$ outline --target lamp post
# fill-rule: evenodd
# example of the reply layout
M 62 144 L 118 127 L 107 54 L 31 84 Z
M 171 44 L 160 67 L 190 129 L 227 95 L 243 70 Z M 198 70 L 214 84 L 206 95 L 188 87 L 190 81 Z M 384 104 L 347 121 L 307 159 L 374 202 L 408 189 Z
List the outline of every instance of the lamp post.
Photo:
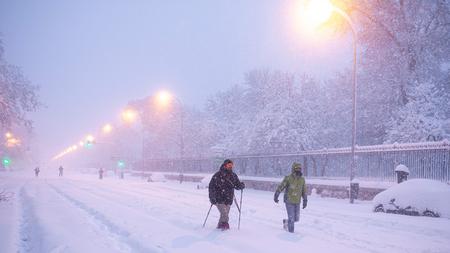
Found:
M 184 112 L 182 108 L 183 104 L 180 99 L 176 96 L 166 91 L 160 91 L 157 95 L 157 100 L 160 105 L 165 106 L 167 106 L 173 99 L 179 105 L 180 109 L 180 115 L 179 113 L 180 121 L 180 141 L 179 139 L 180 145 L 180 158 L 181 162 L 180 167 L 180 183 L 182 183 L 183 179 L 183 164 L 182 164 L 184 157 L 184 152 L 185 147 L 184 142 L 184 116 L 185 118 Z
M 343 17 L 346 21 L 351 29 L 352 34 L 353 50 L 353 57 L 352 80 L 352 134 L 351 155 L 350 180 L 350 203 L 353 203 L 355 198 L 355 193 L 357 185 L 352 183 L 355 177 L 356 167 L 356 158 L 355 154 L 356 140 L 356 110 L 357 88 L 357 81 L 356 77 L 357 65 L 357 34 L 353 23 L 350 17 L 344 11 L 337 7 L 333 5 L 327 0 L 313 0 L 309 2 L 307 18 L 311 18 L 312 21 L 316 22 L 316 26 L 328 20 L 332 12 L 336 13 Z

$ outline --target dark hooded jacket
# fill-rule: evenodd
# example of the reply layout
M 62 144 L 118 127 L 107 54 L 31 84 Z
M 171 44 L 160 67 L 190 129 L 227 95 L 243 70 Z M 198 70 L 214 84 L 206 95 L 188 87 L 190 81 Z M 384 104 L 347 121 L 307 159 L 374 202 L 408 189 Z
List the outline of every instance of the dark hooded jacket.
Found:
M 214 174 L 209 184 L 209 199 L 212 204 L 221 204 L 232 205 L 234 196 L 234 189 L 240 190 L 244 188 L 244 184 L 240 181 L 238 177 L 232 170 L 228 170 L 225 168 L 225 164 L 222 164 L 219 171 Z

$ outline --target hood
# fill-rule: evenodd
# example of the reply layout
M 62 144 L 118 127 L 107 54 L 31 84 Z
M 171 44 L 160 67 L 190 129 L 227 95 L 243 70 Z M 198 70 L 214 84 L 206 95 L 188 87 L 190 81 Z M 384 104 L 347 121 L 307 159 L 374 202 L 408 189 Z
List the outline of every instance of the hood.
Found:
M 291 173 L 294 175 L 297 175 L 297 173 L 295 172 L 299 171 L 300 172 L 300 176 L 302 176 L 302 168 L 300 163 L 298 163 L 294 162 L 292 165 L 291 169 Z

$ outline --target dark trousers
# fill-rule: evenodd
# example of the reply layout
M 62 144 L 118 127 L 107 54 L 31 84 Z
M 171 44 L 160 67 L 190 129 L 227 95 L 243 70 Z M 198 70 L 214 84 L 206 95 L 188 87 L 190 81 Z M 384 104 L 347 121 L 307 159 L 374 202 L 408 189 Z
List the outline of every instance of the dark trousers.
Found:
M 300 209 L 300 204 L 297 204 L 285 203 L 288 217 L 288 231 L 290 232 L 294 232 L 294 223 L 299 221 Z
M 231 207 L 230 205 L 222 204 L 218 204 L 216 205 L 220 213 L 220 216 L 219 223 L 228 223 L 229 219 L 229 215 L 230 207 Z

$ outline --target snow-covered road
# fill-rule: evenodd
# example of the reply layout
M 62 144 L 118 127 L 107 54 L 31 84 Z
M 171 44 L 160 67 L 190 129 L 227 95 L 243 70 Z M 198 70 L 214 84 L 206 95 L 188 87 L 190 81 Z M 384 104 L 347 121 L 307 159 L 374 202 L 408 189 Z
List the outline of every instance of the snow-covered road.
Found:
M 205 229 L 201 227 L 209 206 L 206 189 L 197 190 L 194 183 L 159 182 L 150 183 L 134 179 L 121 180 L 110 178 L 99 180 L 93 175 L 70 175 L 60 178 L 43 175 L 39 179 L 12 173 L 0 173 L 0 188 L 16 193 L 9 202 L 0 202 L 0 252 L 216 252 L 290 252 L 307 250 L 313 252 L 450 252 L 450 219 L 441 218 L 413 217 L 387 214 L 371 213 L 371 202 L 359 202 L 353 206 L 342 200 L 311 197 L 307 209 L 302 210 L 300 222 L 296 226 L 296 234 L 290 234 L 281 229 L 281 221 L 285 214 L 284 205 L 272 203 L 273 194 L 269 192 L 244 190 L 241 230 L 237 230 L 238 211 L 233 207 L 231 213 L 231 231 L 219 232 L 215 228 L 219 212 L 213 208 Z

